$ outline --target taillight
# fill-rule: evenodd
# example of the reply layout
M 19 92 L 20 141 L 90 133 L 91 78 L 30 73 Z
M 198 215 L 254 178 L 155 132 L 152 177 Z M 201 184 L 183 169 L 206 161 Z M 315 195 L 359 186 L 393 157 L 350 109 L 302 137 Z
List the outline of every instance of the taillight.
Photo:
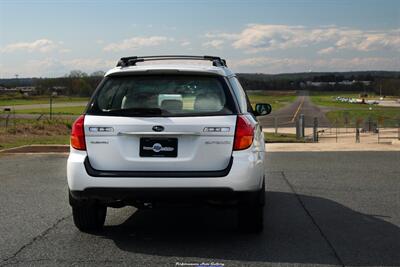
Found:
M 84 131 L 84 115 L 80 115 L 73 124 L 72 128 L 70 141 L 73 148 L 79 150 L 86 150 L 85 138 Z
M 236 125 L 234 144 L 233 149 L 236 150 L 241 150 L 246 149 L 251 146 L 254 136 L 254 126 L 246 116 L 242 115 L 238 115 Z

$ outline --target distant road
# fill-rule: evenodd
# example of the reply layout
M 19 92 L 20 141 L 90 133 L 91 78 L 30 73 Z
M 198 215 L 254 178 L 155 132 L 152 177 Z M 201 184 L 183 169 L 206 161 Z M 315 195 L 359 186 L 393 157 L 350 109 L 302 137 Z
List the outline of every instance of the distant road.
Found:
M 270 115 L 260 118 L 261 125 L 265 127 L 274 127 L 274 118 L 277 117 L 278 127 L 295 127 L 296 121 L 300 115 L 300 114 L 304 114 L 305 118 L 305 122 L 307 127 L 312 127 L 313 123 L 314 117 L 318 117 L 318 123 L 320 127 L 326 127 L 330 126 L 330 122 L 326 117 L 323 109 L 315 105 L 310 99 L 308 91 L 298 91 L 298 96 L 296 100 L 292 103 L 285 107 L 276 111 L 272 111 Z
M 3 110 L 4 108 L 8 108 L 10 107 L 16 110 L 33 109 L 42 109 L 49 108 L 51 104 L 47 103 L 45 104 L 40 104 L 20 105 L 6 105 L 0 106 L 0 110 Z M 51 106 L 56 107 L 70 107 L 85 106 L 87 105 L 87 101 L 83 101 L 81 102 L 71 102 L 55 103 Z
M 386 100 L 384 101 L 379 101 L 379 105 L 378 103 L 379 106 L 392 107 L 400 107 L 400 101 L 396 101 Z

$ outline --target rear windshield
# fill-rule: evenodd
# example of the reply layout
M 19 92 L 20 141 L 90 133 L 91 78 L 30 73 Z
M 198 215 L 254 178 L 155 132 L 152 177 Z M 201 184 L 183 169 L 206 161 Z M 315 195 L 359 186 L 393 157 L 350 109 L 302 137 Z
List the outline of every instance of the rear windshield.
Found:
M 233 106 L 231 94 L 226 85 L 225 81 L 222 77 L 208 76 L 184 75 L 150 75 L 136 76 L 123 76 L 107 77 L 100 86 L 95 95 L 86 113 L 96 115 L 135 116 L 195 116 L 218 115 L 226 115 L 233 114 Z

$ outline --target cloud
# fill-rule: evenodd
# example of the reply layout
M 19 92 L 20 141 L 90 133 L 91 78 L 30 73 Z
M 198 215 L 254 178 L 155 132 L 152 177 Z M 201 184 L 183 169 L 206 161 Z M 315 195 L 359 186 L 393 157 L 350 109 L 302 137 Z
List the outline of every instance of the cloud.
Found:
M 22 77 L 59 77 L 63 76 L 71 71 L 76 69 L 81 70 L 88 73 L 92 73 L 94 71 L 102 70 L 106 71 L 116 66 L 117 60 L 111 60 L 95 58 L 78 58 L 61 60 L 53 57 L 41 58 L 43 59 L 28 60 L 16 65 L 12 65 L 4 66 L 0 65 L 0 73 L 2 77 L 11 77 L 18 73 Z
M 286 72 L 291 72 L 296 70 L 300 67 L 306 69 L 309 64 L 308 60 L 300 58 L 283 58 L 261 57 L 255 57 L 253 58 L 248 58 L 240 60 L 228 61 L 228 66 L 232 67 L 233 69 L 238 71 L 253 72 L 265 72 L 269 73 Z
M 317 60 L 315 63 L 315 69 L 322 68 L 328 68 L 326 67 L 334 68 L 337 70 L 374 70 L 378 69 L 397 70 L 400 68 L 400 64 L 398 58 L 371 57 L 357 57 L 353 58 L 334 58 L 326 60 Z
M 244 49 L 249 52 L 253 52 L 266 51 L 277 49 L 282 49 L 299 46 L 303 46 L 307 43 L 304 34 L 304 28 L 300 26 L 272 25 L 250 25 L 240 33 L 237 39 L 233 42 L 232 46 L 237 49 Z
M 332 52 L 336 49 L 347 49 L 361 51 L 370 51 L 387 49 L 400 50 L 400 29 L 367 31 L 351 28 L 334 26 L 308 27 L 300 25 L 291 26 L 287 25 L 255 24 L 248 24 L 242 31 L 235 33 L 220 32 L 206 33 L 204 37 L 210 39 L 230 40 L 233 48 L 243 50 L 248 53 L 253 53 L 277 50 L 290 49 L 301 47 L 320 46 L 326 46 L 319 50 L 319 54 L 324 54 Z
M 90 72 L 97 70 L 103 70 L 105 71 L 113 67 L 117 64 L 117 60 L 108 60 L 97 58 L 94 59 L 90 58 L 74 58 L 76 59 L 65 60 L 60 62 L 60 65 L 61 64 L 67 68 L 72 69 L 77 69 L 85 71 Z
M 188 46 L 192 43 L 189 41 L 182 41 L 180 45 L 184 47 L 187 46 Z
M 173 38 L 169 38 L 164 36 L 152 36 L 150 37 L 135 37 L 128 39 L 123 40 L 120 42 L 108 44 L 108 45 L 104 47 L 105 52 L 106 51 L 112 51 L 116 52 L 120 51 L 133 50 L 139 49 L 145 47 L 149 47 L 158 46 L 164 44 L 168 42 L 173 41 Z
M 329 47 L 322 49 L 317 52 L 317 53 L 321 55 L 328 54 L 329 54 L 335 51 L 335 48 L 333 47 Z
M 223 44 L 224 44 L 224 40 L 219 40 L 215 39 L 217 40 L 206 41 L 208 42 L 203 43 L 203 46 L 209 48 L 221 49 Z
M 0 47 L 0 52 L 4 53 L 8 53 L 24 51 L 29 52 L 37 52 L 46 53 L 52 51 L 56 49 L 60 49 L 62 45 L 62 42 L 57 42 L 47 39 L 40 39 L 30 42 L 21 42 L 9 44 L 3 47 Z
M 232 40 L 237 39 L 240 35 L 235 33 L 231 33 L 217 32 L 209 32 L 205 34 L 204 37 L 209 38 L 220 38 L 228 40 Z
M 364 70 L 379 70 L 383 69 L 388 70 L 398 70 L 400 67 L 400 63 L 397 58 L 374 57 L 367 57 L 363 58 L 359 57 L 349 58 L 314 59 L 302 58 L 284 58 L 262 57 L 253 57 L 255 58 L 250 58 L 228 62 L 228 65 L 232 67 L 235 71 L 244 72 L 254 72 L 277 73 L 302 72 L 310 70 L 319 71 L 341 71 Z
M 362 51 L 370 51 L 383 49 L 387 48 L 396 50 L 400 50 L 400 29 L 395 30 L 391 30 L 382 32 L 376 31 L 363 32 L 359 31 L 349 31 L 341 33 L 341 38 L 336 42 L 336 46 L 341 49 L 347 48 Z

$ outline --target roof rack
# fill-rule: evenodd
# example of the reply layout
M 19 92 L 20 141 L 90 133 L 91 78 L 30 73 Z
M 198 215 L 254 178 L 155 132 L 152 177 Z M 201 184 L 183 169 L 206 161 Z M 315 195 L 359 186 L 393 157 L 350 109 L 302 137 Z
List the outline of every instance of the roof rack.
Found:
M 137 62 L 151 61 L 168 60 L 207 60 L 212 62 L 213 66 L 222 67 L 227 67 L 226 60 L 219 57 L 213 56 L 200 56 L 180 55 L 159 55 L 155 56 L 138 56 L 124 57 L 119 60 L 116 67 L 120 67 L 135 66 Z

